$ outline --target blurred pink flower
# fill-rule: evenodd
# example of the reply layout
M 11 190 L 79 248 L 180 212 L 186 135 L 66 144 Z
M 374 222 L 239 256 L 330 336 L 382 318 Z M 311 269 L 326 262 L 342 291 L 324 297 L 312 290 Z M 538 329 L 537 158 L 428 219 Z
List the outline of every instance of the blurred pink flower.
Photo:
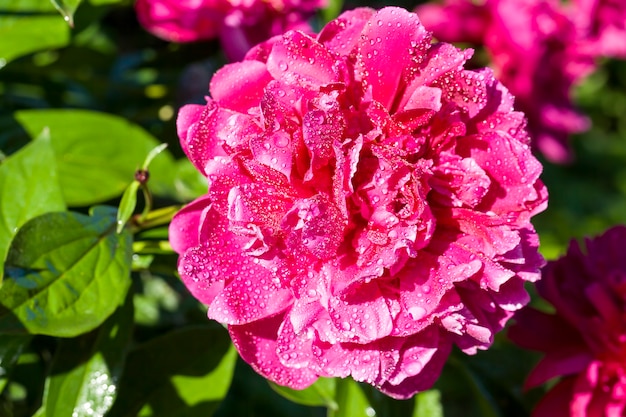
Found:
M 513 98 L 494 78 L 490 70 L 468 71 L 462 67 L 472 54 L 444 43 L 434 44 L 415 14 L 399 8 L 349 10 L 327 25 L 315 39 L 295 30 L 252 49 L 243 62 L 227 65 L 212 78 L 207 106 L 191 105 L 181 108 L 177 123 L 182 146 L 192 162 L 209 180 L 208 194 L 180 210 L 170 226 L 170 241 L 180 255 L 179 273 L 193 295 L 209 306 L 208 317 L 226 324 L 241 356 L 266 378 L 297 389 L 307 387 L 320 376 L 351 377 L 372 384 L 394 398 L 406 398 L 433 385 L 454 343 L 469 354 L 487 348 L 512 314 L 529 300 L 523 282 L 537 280 L 542 262 L 530 217 L 546 207 L 546 189 L 538 178 L 542 167 L 530 153 L 523 114 L 512 111 Z
M 138 19 L 142 26 L 155 35 L 165 40 L 177 42 L 187 42 L 212 39 L 219 37 L 226 56 L 232 61 L 239 61 L 251 47 L 274 36 L 291 29 L 297 29 L 307 32 L 311 30 L 306 20 L 313 15 L 316 9 L 324 7 L 328 0 L 248 0 L 240 1 L 218 0 L 137 0 L 135 4 Z
M 570 134 L 583 132 L 589 128 L 589 120 L 576 110 L 571 97 L 572 87 L 594 70 L 594 59 L 600 55 L 623 56 L 625 50 L 626 1 L 618 0 L 580 0 L 567 5 L 557 0 L 487 0 L 479 5 L 470 0 L 448 0 L 441 5 L 429 4 L 418 7 L 416 11 L 427 28 L 433 31 L 435 36 L 446 42 L 469 42 L 484 45 L 490 56 L 496 76 L 511 92 L 516 98 L 516 107 L 528 116 L 528 127 L 534 146 L 553 162 L 566 162 L 572 158 L 568 143 Z
M 538 386 L 555 377 L 563 377 L 540 402 L 533 413 L 533 417 L 569 416 L 574 417 L 620 417 L 626 414 L 626 258 L 623 251 L 626 246 L 626 227 L 618 226 L 593 239 L 587 239 L 583 248 L 573 240 L 565 257 L 549 263 L 543 272 L 543 278 L 537 285 L 538 293 L 555 307 L 555 314 L 549 314 L 529 308 L 520 311 L 515 317 L 517 323 L 511 327 L 509 334 L 512 340 L 524 348 L 542 351 L 546 354 L 529 376 L 526 385 L 530 387 Z
M 575 13 L 573 15 L 583 39 L 590 54 L 626 59 L 626 1 L 622 0 L 573 0 Z

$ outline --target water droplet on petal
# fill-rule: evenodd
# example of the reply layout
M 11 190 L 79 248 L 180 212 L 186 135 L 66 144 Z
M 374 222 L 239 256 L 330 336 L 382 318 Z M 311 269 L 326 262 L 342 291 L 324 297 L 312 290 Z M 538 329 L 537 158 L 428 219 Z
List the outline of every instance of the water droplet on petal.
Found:
M 414 320 L 418 320 L 422 318 L 426 315 L 426 311 L 423 307 L 419 306 L 413 306 L 408 309 L 409 313 Z

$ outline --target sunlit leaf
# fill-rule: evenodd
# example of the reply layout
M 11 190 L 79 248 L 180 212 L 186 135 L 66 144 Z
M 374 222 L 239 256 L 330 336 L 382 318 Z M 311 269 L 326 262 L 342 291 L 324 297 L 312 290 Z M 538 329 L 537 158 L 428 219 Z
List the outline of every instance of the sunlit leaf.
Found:
M 32 137 L 46 127 L 50 128 L 51 142 L 56 156 L 60 182 L 67 204 L 71 206 L 84 206 L 98 203 L 120 195 L 134 178 L 135 173 L 150 152 L 160 143 L 141 128 L 119 117 L 97 112 L 81 110 L 27 110 L 17 112 L 16 117 Z M 156 194 L 167 194 L 172 188 L 174 165 L 172 156 L 165 150 L 151 163 L 149 188 Z
M 5 266 L 5 279 L 0 291 L 0 333 L 18 333 L 25 332 L 65 337 L 72 337 L 96 328 L 121 304 L 130 284 L 130 270 L 132 251 L 131 235 L 127 232 L 116 234 L 116 209 L 109 207 L 96 207 L 89 216 L 71 212 L 48 213 L 28 221 L 18 232 L 10 247 Z
M 329 409 L 328 417 L 372 417 L 377 414 L 368 401 L 366 396 L 357 382 L 350 378 L 337 379 L 336 383 L 335 400 L 337 406 L 336 410 Z
M 323 406 L 336 411 L 338 407 L 335 398 L 336 380 L 332 378 L 319 378 L 314 384 L 307 388 L 302 390 L 296 390 L 270 382 L 270 386 L 278 393 L 284 397 L 294 402 L 305 405 L 312 406 Z
M 58 181 L 54 156 L 47 131 L 44 130 L 40 137 L 16 153 L 7 158 L 0 166 L 0 265 L 2 265 L 6 257 L 10 243 L 17 231 L 26 221 L 43 213 L 55 211 L 63 211 L 65 207 Z M 0 269 L 0 282 L 2 277 L 2 273 Z
M 55 7 L 61 14 L 66 22 L 72 27 L 74 26 L 74 22 L 73 18 L 77 8 L 81 2 L 81 0 L 50 0 Z
M 367 399 L 367 400 L 371 407 L 378 416 L 401 417 L 409 416 L 413 414 L 415 406 L 415 402 L 411 399 L 405 400 L 396 400 L 384 394 L 371 385 L 367 384 L 361 384 L 360 387 Z
M 14 15 L 0 15 L 0 70 L 10 61 L 21 56 L 37 51 L 52 48 L 59 48 L 68 44 L 70 38 L 68 25 L 61 19 L 57 16 L 40 14 L 42 15 L 26 15 L 22 16 Z
M 219 325 L 214 324 L 210 326 L 190 327 L 169 333 L 154 339 L 138 347 L 129 353 L 121 382 L 117 399 L 108 417 L 152 416 L 157 417 L 210 417 L 228 391 L 232 377 L 236 358 L 236 353 L 230 342 L 227 331 Z
M 179 201 L 190 201 L 206 193 L 208 188 L 207 180 L 193 165 L 187 158 L 176 161 L 176 172 L 174 184 L 175 194 Z
M 326 7 L 322 11 L 323 18 L 326 23 L 334 19 L 339 15 L 342 10 L 344 1 L 342 0 L 329 0 Z
M 415 403 L 415 408 L 413 413 L 413 417 L 444 417 L 443 408 L 441 402 L 441 396 L 439 390 L 431 390 L 425 391 L 417 394 L 414 399 Z
M 55 355 L 49 377 L 46 382 L 42 407 L 36 417 L 83 417 L 102 416 L 110 409 L 117 393 L 117 385 L 123 366 L 126 350 L 132 334 L 133 317 L 132 298 L 128 297 L 127 302 L 121 307 L 97 329 L 87 334 L 71 339 L 61 339 Z
M 165 143 L 159 145 L 150 151 L 148 155 L 147 155 L 141 168 L 143 170 L 148 170 L 150 165 L 155 157 L 159 155 L 160 153 L 166 149 L 168 145 Z
M 138 181 L 133 181 L 126 189 L 123 194 L 120 203 L 118 210 L 117 219 L 117 225 L 116 232 L 120 234 L 128 220 L 129 220 L 135 209 L 137 201 L 137 192 L 140 185 Z

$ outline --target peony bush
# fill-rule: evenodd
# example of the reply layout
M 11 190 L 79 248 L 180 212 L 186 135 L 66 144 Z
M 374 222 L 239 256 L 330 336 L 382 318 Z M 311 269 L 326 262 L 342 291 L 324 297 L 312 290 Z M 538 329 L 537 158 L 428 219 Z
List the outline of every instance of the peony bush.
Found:
M 208 305 L 208 317 L 225 324 L 240 355 L 262 376 L 298 390 L 311 384 L 320 376 L 352 378 L 369 383 L 394 398 L 406 398 L 433 385 L 454 344 L 470 355 L 489 346 L 510 317 L 529 300 L 523 283 L 537 280 L 544 259 L 537 253 L 538 239 L 529 219 L 546 207 L 547 192 L 539 177 L 542 165 L 531 155 L 523 114 L 513 110 L 513 98 L 488 69 L 466 70 L 463 66 L 473 53 L 445 43 L 435 43 L 415 14 L 390 6 L 379 11 L 363 8 L 348 11 L 326 25 L 316 37 L 294 30 L 254 47 L 243 61 L 225 66 L 212 78 L 207 104 L 182 107 L 177 123 L 181 146 L 194 165 L 209 181 L 208 193 L 185 207 L 174 218 L 169 228 L 171 245 L 180 255 L 179 274 L 195 298 Z
M 573 156 L 569 144 L 570 135 L 587 131 L 590 126 L 588 118 L 577 109 L 572 98 L 574 87 L 597 68 L 595 62 L 599 57 L 626 57 L 623 39 L 626 34 L 626 4 L 620 1 L 602 0 L 563 2 L 555 0 L 488 0 L 477 2 L 466 0 L 447 0 L 443 4 L 429 3 L 417 7 L 416 11 L 428 30 L 433 31 L 436 37 L 447 42 L 467 42 L 477 45 L 484 45 L 497 78 L 507 87 L 516 98 L 516 109 L 524 112 L 528 119 L 528 128 L 535 147 L 547 158 L 556 163 L 571 162 Z
M 561 377 L 533 411 L 533 417 L 563 416 L 582 417 L 605 416 L 622 416 L 626 410 L 626 364 L 625 360 L 626 344 L 626 259 L 623 255 L 623 249 L 626 242 L 626 226 L 616 226 L 597 237 L 585 240 L 583 245 L 573 241 L 564 256 L 549 263 L 543 271 L 543 276 L 537 287 L 538 293 L 556 309 L 553 314 L 529 308 L 520 311 L 515 317 L 517 323 L 509 331 L 510 338 L 523 348 L 541 351 L 545 355 L 528 377 L 526 387 L 535 387 L 555 378 Z
M 225 0 L 137 0 L 135 4 L 138 19 L 142 26 L 155 35 L 165 40 L 177 42 L 189 42 L 219 38 L 224 52 L 229 59 L 239 61 L 251 47 L 275 35 L 279 35 L 290 29 L 297 29 L 310 33 L 311 29 L 307 22 L 316 10 L 325 6 L 326 0 L 281 1 L 283 0 L 267 1 L 253 0 L 241 2 L 233 2 Z

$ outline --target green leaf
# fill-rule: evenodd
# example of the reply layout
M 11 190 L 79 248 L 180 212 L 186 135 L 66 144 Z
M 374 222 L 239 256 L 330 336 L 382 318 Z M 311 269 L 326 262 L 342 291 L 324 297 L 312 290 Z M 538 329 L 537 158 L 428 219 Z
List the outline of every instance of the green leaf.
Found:
M 124 304 L 97 329 L 87 334 L 71 339 L 61 339 L 54 357 L 50 374 L 46 382 L 42 407 L 36 417 L 78 417 L 103 416 L 111 407 L 117 393 L 117 384 L 122 371 L 127 346 L 131 339 L 133 323 L 133 308 L 132 297 L 129 296 Z
M 149 167 L 154 158 L 167 148 L 168 144 L 164 143 L 160 145 L 151 150 L 144 161 L 144 162 L 141 169 L 145 171 L 146 169 L 147 171 Z
M 4 263 L 11 241 L 21 226 L 29 220 L 41 214 L 48 212 L 65 210 L 65 206 L 58 181 L 54 157 L 48 133 L 45 129 L 37 139 L 6 159 L 0 166 L 0 266 Z M 0 283 L 2 278 L 2 271 L 0 271 Z
M 441 396 L 438 390 L 434 389 L 418 393 L 415 397 L 415 407 L 413 417 L 444 417 L 443 408 L 441 402 Z
M 336 18 L 340 13 L 343 7 L 343 0 L 328 0 L 327 7 L 322 10 L 322 14 L 323 18 L 326 23 Z
M 492 395 L 486 388 L 484 384 L 476 374 L 466 366 L 459 364 L 462 372 L 469 384 L 469 388 L 473 391 L 474 395 L 482 416 L 487 417 L 500 417 L 501 415 L 497 405 Z
M 3 0 L 0 4 L 0 12 L 5 13 L 25 13 L 29 14 L 36 13 L 52 13 L 59 20 L 55 12 L 54 6 L 48 0 Z
M 138 181 L 133 181 L 126 189 L 123 194 L 120 203 L 118 210 L 117 217 L 117 225 L 116 232 L 121 233 L 126 223 L 129 219 L 133 213 L 136 207 L 137 199 L 137 192 L 139 188 L 140 184 Z
M 113 417 L 135 417 L 139 411 L 141 416 L 168 417 L 210 417 L 228 391 L 233 374 L 236 358 L 236 353 L 230 342 L 227 331 L 221 326 L 215 323 L 209 326 L 189 327 L 175 331 L 154 339 L 138 347 L 129 353 L 116 401 L 108 416 Z
M 307 388 L 302 390 L 296 390 L 286 387 L 278 385 L 270 381 L 269 383 L 272 389 L 284 397 L 296 403 L 311 406 L 324 406 L 332 410 L 337 410 L 338 406 L 334 398 L 335 397 L 336 381 L 334 378 L 319 378 L 314 384 Z
M 362 390 L 359 384 L 349 377 L 344 379 L 337 379 L 336 384 L 335 401 L 337 405 L 336 411 L 329 408 L 328 417 L 373 417 L 376 413 L 369 403 L 365 394 Z
M 5 280 L 0 290 L 0 333 L 18 333 L 25 332 L 63 337 L 72 337 L 96 328 L 122 303 L 130 284 L 130 270 L 132 251 L 131 235 L 127 232 L 116 234 L 116 209 L 109 207 L 95 207 L 90 216 L 71 212 L 49 213 L 32 219 L 20 229 L 11 245 L 5 267 Z
M 81 2 L 81 0 L 50 0 L 55 7 L 61 14 L 66 22 L 68 23 L 70 27 L 74 27 L 74 23 L 73 18 L 75 12 L 77 8 Z
M 396 400 L 384 394 L 369 384 L 361 384 L 361 389 L 364 393 L 368 402 L 378 416 L 397 417 L 406 417 L 412 415 L 414 411 L 415 403 L 413 400 Z
M 19 57 L 36 51 L 53 48 L 58 48 L 68 45 L 70 38 L 68 25 L 55 15 L 0 15 L 0 69 L 12 60 Z
M 9 380 L 8 375 L 11 369 L 16 363 L 22 351 L 30 342 L 32 336 L 28 335 L 0 335 L 0 393 L 3 391 L 6 385 Z
M 135 172 L 147 155 L 160 143 L 141 128 L 120 117 L 86 110 L 25 110 L 16 113 L 16 118 L 32 137 L 46 127 L 50 129 L 51 141 L 56 157 L 61 187 L 67 204 L 71 206 L 84 206 L 98 203 L 119 196 L 134 178 Z M 153 161 L 150 171 L 150 188 L 155 194 L 162 195 L 169 193 L 173 187 L 174 162 L 170 152 L 164 151 Z
M 180 201 L 190 201 L 207 193 L 208 187 L 207 179 L 197 170 L 187 158 L 176 161 L 176 173 L 173 185 L 175 190 L 174 193 L 175 197 Z
M 96 5 L 96 6 L 100 5 L 104 5 L 117 4 L 121 3 L 125 0 L 89 0 L 89 1 L 92 5 Z

